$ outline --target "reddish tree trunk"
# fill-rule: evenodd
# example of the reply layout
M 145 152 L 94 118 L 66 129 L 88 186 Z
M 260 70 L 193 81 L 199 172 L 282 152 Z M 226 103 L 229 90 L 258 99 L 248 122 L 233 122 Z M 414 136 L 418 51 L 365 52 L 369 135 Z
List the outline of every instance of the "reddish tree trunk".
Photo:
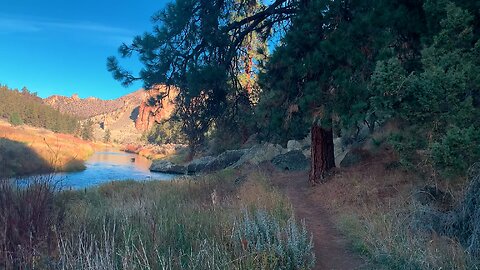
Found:
M 317 183 L 321 183 L 325 181 L 326 173 L 331 169 L 335 167 L 334 148 L 333 137 L 333 133 L 332 129 L 325 129 L 315 124 L 311 127 L 311 138 L 312 142 L 311 147 L 311 166 L 309 180 L 314 186 Z

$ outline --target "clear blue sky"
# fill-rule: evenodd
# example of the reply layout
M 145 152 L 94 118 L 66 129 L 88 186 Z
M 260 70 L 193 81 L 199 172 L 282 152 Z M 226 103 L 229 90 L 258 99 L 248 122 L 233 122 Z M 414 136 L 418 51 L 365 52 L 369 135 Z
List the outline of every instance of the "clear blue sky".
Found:
M 142 87 L 140 83 L 125 89 L 106 71 L 106 57 L 117 54 L 117 48 L 124 42 L 128 42 L 136 35 L 152 29 L 151 16 L 163 7 L 169 0 L 83 0 L 79 1 L 63 0 L 0 0 L 0 84 L 19 89 L 25 86 L 42 97 L 57 94 L 70 96 L 76 92 L 82 98 L 93 96 L 105 99 L 113 99 Z M 136 60 L 124 64 L 132 70 L 138 70 L 141 66 Z

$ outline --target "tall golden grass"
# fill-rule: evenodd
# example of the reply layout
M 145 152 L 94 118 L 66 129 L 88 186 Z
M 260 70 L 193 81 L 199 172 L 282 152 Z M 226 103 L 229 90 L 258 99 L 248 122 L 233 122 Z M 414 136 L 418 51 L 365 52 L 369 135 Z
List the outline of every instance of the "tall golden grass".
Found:
M 27 126 L 22 126 L 14 127 L 7 123 L 0 121 L 0 138 L 24 144 L 27 148 L 31 150 L 42 159 L 48 168 L 54 171 L 73 171 L 85 169 L 83 163 L 93 152 L 93 148 L 91 144 L 72 135 L 56 133 L 43 129 L 35 128 Z M 23 157 L 14 157 L 18 160 L 21 160 L 23 167 L 26 171 L 20 171 L 14 173 L 16 174 L 22 174 L 37 173 L 34 171 L 28 171 L 26 168 L 28 162 L 36 162 L 28 156 Z M 16 154 L 11 152 L 10 156 L 2 156 L 4 162 L 8 162 Z M 19 166 L 19 170 L 22 170 L 22 166 Z M 18 156 L 23 153 L 17 152 Z

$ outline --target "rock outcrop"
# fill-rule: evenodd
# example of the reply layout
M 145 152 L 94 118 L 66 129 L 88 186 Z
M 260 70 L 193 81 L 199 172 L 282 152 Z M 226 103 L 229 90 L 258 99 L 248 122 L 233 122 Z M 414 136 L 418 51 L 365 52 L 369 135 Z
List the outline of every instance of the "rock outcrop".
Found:
M 256 145 L 246 150 L 246 152 L 232 167 L 238 167 L 246 163 L 251 163 L 249 164 L 257 165 L 265 161 L 271 161 L 275 157 L 281 154 L 288 152 L 288 150 L 279 145 L 276 145 L 269 143 L 262 144 Z
M 301 142 L 294 140 L 289 140 L 287 143 L 287 150 L 289 151 L 298 150 L 302 150 L 303 146 Z
M 163 160 L 155 160 L 150 167 L 150 171 L 154 172 L 158 172 L 172 174 L 186 174 L 187 172 L 187 167 L 182 165 L 175 164 L 169 161 Z
M 51 96 L 43 100 L 44 103 L 60 111 L 60 112 L 76 116 L 82 119 L 84 119 L 118 110 L 126 106 L 134 104 L 138 106 L 140 104 L 144 90 L 139 90 L 132 93 L 113 100 L 103 100 L 96 98 L 90 97 L 83 99 L 76 94 L 71 97 L 56 95 Z
M 154 160 L 150 168 L 150 171 L 157 172 L 179 174 L 190 174 L 205 173 L 217 171 L 227 168 L 234 164 L 236 162 L 245 154 L 246 150 L 229 150 L 215 157 L 209 156 L 203 157 L 199 159 L 194 160 L 188 164 L 184 166 L 175 164 L 171 162 L 163 160 Z
M 309 167 L 309 162 L 308 160 L 302 152 L 302 151 L 298 150 L 294 150 L 288 152 L 284 154 L 281 154 L 275 157 L 271 161 L 273 165 L 282 170 L 294 171 L 298 171 L 307 170 Z
M 212 156 L 207 156 L 191 161 L 187 166 L 187 170 L 189 174 L 192 174 L 204 171 L 204 170 L 208 165 L 209 164 L 215 160 L 216 158 Z
M 135 124 L 136 129 L 143 132 L 150 130 L 153 126 L 155 122 L 159 122 L 169 118 L 173 112 L 175 107 L 174 102 L 175 97 L 178 93 L 175 88 L 166 89 L 168 88 L 164 86 L 158 86 L 150 90 L 145 91 L 138 109 L 138 116 L 136 117 Z
M 340 165 L 342 168 L 346 168 L 354 166 L 363 162 L 371 157 L 371 153 L 366 150 L 362 149 L 351 149 L 351 150 L 347 152 L 343 159 L 341 160 Z
M 234 163 L 239 161 L 244 155 L 247 151 L 248 150 L 228 150 L 223 153 L 219 155 L 205 166 L 202 172 L 209 172 L 221 170 L 226 168 L 234 164 Z
M 76 95 L 69 97 L 55 95 L 44 99 L 43 102 L 62 112 L 79 117 L 83 121 L 90 119 L 94 124 L 94 135 L 95 139 L 101 141 L 104 137 L 107 129 L 110 133 L 111 141 L 122 143 L 139 143 L 142 133 L 152 128 L 155 122 L 159 122 L 170 117 L 174 109 L 174 100 L 178 92 L 175 88 L 170 88 L 170 92 L 165 86 L 158 86 L 148 91 L 141 89 L 132 93 L 113 100 L 102 100 L 97 98 L 91 97 L 83 99 Z M 168 96 L 160 101 L 157 97 L 168 92 Z

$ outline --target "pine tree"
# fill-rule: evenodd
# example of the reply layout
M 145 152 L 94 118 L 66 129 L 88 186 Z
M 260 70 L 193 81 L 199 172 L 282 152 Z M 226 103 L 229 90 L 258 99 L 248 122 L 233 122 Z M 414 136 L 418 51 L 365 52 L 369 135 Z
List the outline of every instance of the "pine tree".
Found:
M 81 127 L 80 134 L 79 134 L 82 139 L 87 140 L 93 140 L 93 121 L 90 119 L 89 119 L 83 123 Z
M 464 173 L 469 165 L 480 158 L 480 152 L 477 147 L 480 142 L 480 101 L 480 63 L 479 59 L 480 51 L 480 41 L 475 35 L 472 27 L 474 18 L 469 12 L 450 2 L 445 2 L 443 6 L 445 16 L 439 23 L 438 33 L 427 41 L 431 43 L 422 51 L 421 56 L 422 69 L 413 73 L 408 73 L 397 59 L 392 59 L 378 63 L 372 79 L 371 88 L 374 93 L 372 99 L 372 107 L 383 120 L 395 119 L 404 125 L 403 132 L 394 136 L 394 144 L 403 155 L 405 164 L 412 164 L 417 149 L 428 150 L 438 168 L 451 175 Z M 427 5 L 427 12 L 440 12 L 436 9 L 432 11 Z
M 129 57 L 136 52 L 145 67 L 137 77 L 119 67 L 118 60 L 114 57 L 108 58 L 108 70 L 126 86 L 136 80 L 143 80 L 146 90 L 157 84 L 163 84 L 176 87 L 180 91 L 175 102 L 178 107 L 177 116 L 183 123 L 183 130 L 186 135 L 192 154 L 205 140 L 205 135 L 215 123 L 220 124 L 235 121 L 237 97 L 242 90 L 242 85 L 239 80 L 239 72 L 250 69 L 248 59 L 246 67 L 240 68 L 241 59 L 245 56 L 242 50 L 248 37 L 252 37 L 254 32 L 269 35 L 272 28 L 280 22 L 287 20 L 296 12 L 297 1 L 278 0 L 260 9 L 252 15 L 247 14 L 245 18 L 231 21 L 230 11 L 234 9 L 238 11 L 248 11 L 252 1 L 224 0 L 207 1 L 185 0 L 171 3 L 154 17 L 156 27 L 154 33 L 149 33 L 136 37 L 131 45 L 123 45 L 119 50 L 122 57 Z

